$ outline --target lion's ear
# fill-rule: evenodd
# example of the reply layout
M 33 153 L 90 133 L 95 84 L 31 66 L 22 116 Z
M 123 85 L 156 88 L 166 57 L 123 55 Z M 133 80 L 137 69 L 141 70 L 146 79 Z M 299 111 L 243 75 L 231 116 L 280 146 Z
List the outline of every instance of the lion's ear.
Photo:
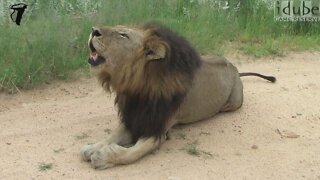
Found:
M 166 57 L 167 49 L 167 44 L 165 42 L 157 41 L 151 41 L 145 44 L 144 52 L 147 60 L 155 60 L 164 59 Z

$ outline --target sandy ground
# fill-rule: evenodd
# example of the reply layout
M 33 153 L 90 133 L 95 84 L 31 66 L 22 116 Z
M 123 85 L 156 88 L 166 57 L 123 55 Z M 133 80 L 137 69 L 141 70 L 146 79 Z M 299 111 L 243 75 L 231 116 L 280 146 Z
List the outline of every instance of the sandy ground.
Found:
M 171 138 L 162 145 L 160 149 L 131 165 L 119 166 L 101 171 L 92 169 L 89 163 L 80 161 L 79 149 L 85 144 L 96 142 L 107 136 L 118 124 L 117 114 L 113 104 L 113 97 L 103 92 L 94 78 L 66 83 L 57 82 L 50 85 L 14 95 L 0 95 L 0 159 L 0 179 L 131 179 L 167 179 L 171 180 L 188 179 L 310 179 L 320 179 L 320 52 L 291 54 L 281 58 L 268 58 L 256 60 L 238 56 L 228 58 L 238 66 L 240 71 L 254 71 L 277 76 L 278 80 L 276 84 L 269 83 L 261 79 L 253 77 L 243 77 L 245 101 L 242 108 L 236 112 L 220 114 L 209 120 L 188 125 L 175 127 L 170 134 Z

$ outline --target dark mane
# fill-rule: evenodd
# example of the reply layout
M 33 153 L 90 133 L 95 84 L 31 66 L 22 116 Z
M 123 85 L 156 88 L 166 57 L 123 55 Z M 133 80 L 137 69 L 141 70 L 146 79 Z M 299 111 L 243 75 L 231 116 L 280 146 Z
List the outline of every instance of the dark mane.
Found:
M 166 129 L 166 124 L 168 121 L 178 109 L 184 99 L 189 88 L 191 87 L 195 72 L 201 65 L 201 59 L 198 53 L 193 48 L 187 40 L 165 27 L 155 23 L 148 23 L 142 27 L 144 30 L 149 32 L 147 37 L 145 37 L 145 42 L 151 39 L 159 39 L 167 43 L 168 47 L 166 56 L 164 59 L 151 61 L 144 65 L 143 70 L 143 76 L 139 77 L 140 89 L 122 91 L 117 93 L 115 102 L 118 106 L 119 111 L 119 115 L 122 121 L 131 133 L 134 141 L 141 137 L 148 137 L 153 136 L 157 138 L 163 137 Z M 133 76 L 131 82 L 136 82 L 133 78 L 137 78 Z

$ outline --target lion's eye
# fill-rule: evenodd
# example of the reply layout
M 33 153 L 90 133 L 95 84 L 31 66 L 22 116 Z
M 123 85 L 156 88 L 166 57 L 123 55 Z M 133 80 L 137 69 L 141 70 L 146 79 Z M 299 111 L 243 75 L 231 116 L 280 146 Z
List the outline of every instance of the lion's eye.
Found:
M 122 38 L 126 38 L 129 39 L 129 36 L 125 33 L 119 33 L 119 34 Z

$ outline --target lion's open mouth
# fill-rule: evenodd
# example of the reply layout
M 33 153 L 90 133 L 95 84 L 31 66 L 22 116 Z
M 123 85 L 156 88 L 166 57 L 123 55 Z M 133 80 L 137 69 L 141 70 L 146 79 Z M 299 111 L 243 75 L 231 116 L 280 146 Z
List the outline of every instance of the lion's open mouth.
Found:
M 90 40 L 89 47 L 91 51 L 90 56 L 88 60 L 88 63 L 92 65 L 90 66 L 97 66 L 106 62 L 107 58 L 105 58 L 99 55 L 98 54 L 91 41 Z
M 97 52 L 91 52 L 90 56 L 88 60 L 88 63 L 92 65 L 90 66 L 97 66 L 106 62 L 106 58 L 103 57 L 97 54 Z

